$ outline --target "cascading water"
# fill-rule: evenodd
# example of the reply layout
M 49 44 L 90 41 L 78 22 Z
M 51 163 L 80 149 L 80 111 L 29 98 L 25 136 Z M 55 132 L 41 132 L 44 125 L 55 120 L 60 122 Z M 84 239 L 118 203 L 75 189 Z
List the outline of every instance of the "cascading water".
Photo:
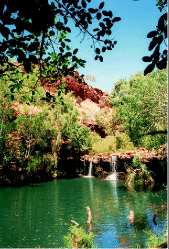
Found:
M 94 178 L 94 176 L 92 176 L 92 169 L 93 165 L 91 160 L 89 167 L 89 171 L 87 176 L 82 176 L 85 178 Z
M 92 175 L 92 160 L 90 163 L 88 176 L 89 177 L 93 176 Z
M 111 174 L 105 179 L 108 180 L 117 180 L 116 163 L 117 165 L 117 156 L 116 155 L 112 155 L 110 159 L 111 169 Z

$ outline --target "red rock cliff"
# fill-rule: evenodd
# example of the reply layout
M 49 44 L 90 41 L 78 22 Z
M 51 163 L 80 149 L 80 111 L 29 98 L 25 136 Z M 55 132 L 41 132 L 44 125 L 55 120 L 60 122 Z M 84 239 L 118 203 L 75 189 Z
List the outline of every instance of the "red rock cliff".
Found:
M 100 105 L 101 108 L 107 106 L 111 108 L 111 105 L 105 100 L 110 98 L 109 94 L 104 92 L 101 90 L 95 87 L 93 87 L 87 84 L 83 78 L 80 78 L 79 74 L 76 70 L 74 73 L 74 74 L 79 77 L 77 79 L 69 75 L 65 77 L 63 81 L 66 83 L 66 93 L 73 91 L 75 96 L 76 97 L 80 97 L 82 100 L 83 101 L 87 99 L 89 99 L 96 103 Z M 55 93 L 55 91 L 59 85 L 60 84 L 60 80 L 59 79 L 56 83 L 50 84 L 45 82 L 47 81 L 43 80 L 42 83 L 44 87 L 45 90 L 50 92 L 51 93 Z M 79 78 L 83 81 L 80 84 L 78 81 Z

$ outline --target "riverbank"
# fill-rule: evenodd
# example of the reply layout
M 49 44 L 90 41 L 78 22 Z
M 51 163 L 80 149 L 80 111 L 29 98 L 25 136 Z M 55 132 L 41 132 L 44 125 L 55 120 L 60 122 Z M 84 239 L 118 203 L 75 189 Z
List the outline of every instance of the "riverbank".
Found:
M 87 154 L 83 155 L 79 155 L 75 157 L 70 157 L 62 156 L 58 159 L 58 163 L 57 168 L 54 172 L 46 172 L 45 170 L 39 169 L 35 171 L 27 172 L 26 169 L 16 167 L 16 164 L 11 167 L 0 167 L 0 187 L 11 186 L 18 186 L 27 185 L 31 183 L 42 182 L 50 181 L 54 179 L 72 178 L 77 177 L 84 175 L 88 175 L 90 162 L 92 165 L 92 175 L 100 179 L 105 179 L 111 172 L 111 158 L 112 154 L 108 153 L 98 153 L 91 156 Z M 140 162 L 145 163 L 150 171 L 152 172 L 153 177 L 157 183 L 167 184 L 167 147 L 163 146 L 158 154 L 155 150 L 148 151 L 146 148 L 141 148 L 130 151 L 119 153 L 113 153 L 113 155 L 117 157 L 117 165 L 116 169 L 120 180 L 126 180 L 127 169 L 132 165 L 133 158 L 138 154 Z

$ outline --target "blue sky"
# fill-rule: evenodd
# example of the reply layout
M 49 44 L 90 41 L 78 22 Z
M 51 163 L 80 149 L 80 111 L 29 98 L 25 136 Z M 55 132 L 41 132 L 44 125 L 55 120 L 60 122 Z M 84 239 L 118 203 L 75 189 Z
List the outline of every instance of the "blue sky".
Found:
M 85 68 L 80 68 L 79 71 L 80 74 L 88 75 L 92 75 L 96 77 L 97 81 L 93 82 L 85 80 L 91 85 L 99 88 L 110 93 L 113 87 L 115 82 L 121 78 L 129 79 L 130 76 L 140 71 L 144 71 L 144 70 L 148 64 L 142 61 L 142 56 L 147 56 L 151 54 L 148 50 L 149 42 L 152 40 L 147 38 L 147 35 L 150 31 L 155 30 L 155 27 L 161 14 L 156 5 L 157 0 L 140 0 L 136 1 L 132 0 L 105 0 L 105 4 L 104 8 L 108 10 L 112 10 L 114 17 L 118 16 L 122 18 L 120 22 L 116 22 L 112 29 L 113 33 L 113 37 L 117 40 L 117 43 L 112 51 L 108 51 L 102 55 L 104 55 L 104 60 L 102 63 L 94 60 L 95 54 L 92 48 L 89 46 L 92 45 L 92 41 L 86 38 L 81 44 L 80 41 L 83 36 L 76 36 L 79 34 L 78 30 L 73 29 L 71 35 L 70 34 L 72 41 L 71 45 L 72 49 L 79 48 L 79 53 L 78 51 L 77 56 L 87 61 Z M 98 7 L 100 2 L 104 1 L 102 0 L 93 0 L 89 7 Z

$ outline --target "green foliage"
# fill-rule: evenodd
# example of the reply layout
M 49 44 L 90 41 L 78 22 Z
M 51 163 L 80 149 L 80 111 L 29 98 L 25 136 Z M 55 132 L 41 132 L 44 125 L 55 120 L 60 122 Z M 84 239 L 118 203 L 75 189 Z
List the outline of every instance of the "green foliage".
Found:
M 78 112 L 74 107 L 72 94 L 70 93 L 66 95 L 62 93 L 58 96 L 57 92 L 49 101 L 45 97 L 44 90 L 39 82 L 37 68 L 32 72 L 28 74 L 23 74 L 22 70 L 13 68 L 11 61 L 10 68 L 7 64 L 2 67 L 9 71 L 0 75 L 0 91 L 1 89 L 0 103 L 0 165 L 11 168 L 12 163 L 15 163 L 17 169 L 21 168 L 23 170 L 29 175 L 41 171 L 45 172 L 50 175 L 57 172 L 57 155 L 64 141 L 69 141 L 67 149 L 71 150 L 71 152 L 86 151 L 91 146 L 89 128 L 84 126 L 80 127 L 77 120 Z M 16 85 L 21 74 L 20 81 L 21 87 Z
M 99 127 L 102 128 L 104 127 L 104 119 L 101 117 L 102 115 L 101 111 L 100 113 L 95 115 L 96 121 Z
M 77 120 L 77 118 L 79 114 L 76 108 L 74 108 L 73 101 L 72 93 L 68 93 L 67 95 L 61 95 L 58 99 L 56 104 L 57 108 L 60 104 L 60 110 L 58 107 L 54 112 L 57 119 L 57 123 L 60 128 L 61 132 L 61 135 L 64 140 L 68 139 L 70 140 L 68 148 L 73 151 L 86 151 L 91 145 L 90 130 L 88 127 L 84 126 L 80 126 Z M 59 103 L 61 102 L 62 104 Z
M 167 69 L 163 70 L 158 70 L 147 75 L 148 76 L 143 76 L 140 72 L 130 78 L 129 81 L 122 79 L 115 83 L 115 87 L 112 93 L 112 104 L 119 114 L 119 121 L 123 124 L 125 129 L 135 146 L 141 146 L 145 147 L 158 149 L 159 146 L 166 143 L 167 139 L 166 135 L 167 125 Z
M 136 182 L 143 183 L 150 183 L 154 182 L 153 178 L 150 171 L 145 164 L 141 163 L 139 159 L 139 157 L 138 155 L 133 158 L 133 167 L 128 168 L 127 171 L 128 171 L 127 174 L 127 182 L 138 181 Z
M 94 245 L 94 238 L 95 236 L 93 232 L 91 232 L 87 233 L 83 228 L 77 228 L 76 226 L 72 226 L 69 228 L 69 232 L 65 237 L 64 235 L 64 240 L 67 247 L 68 248 L 97 248 Z
M 147 232 L 147 234 L 149 237 L 146 243 L 147 248 L 153 248 L 159 246 L 167 241 L 167 239 L 161 234 L 153 235 L 155 234 L 151 231 Z
M 116 148 L 117 150 L 121 148 L 122 142 L 122 141 L 119 135 L 116 135 L 115 139 L 116 137 Z
M 102 138 L 98 135 L 92 135 L 92 146 L 90 150 L 90 154 L 93 154 L 102 152 L 109 153 L 118 152 L 122 152 L 134 149 L 133 143 L 130 140 L 127 134 L 125 133 L 123 133 L 121 134 L 117 132 L 115 136 L 107 136 L 106 138 Z
M 139 156 L 137 154 L 133 159 L 133 167 L 138 168 L 139 168 L 141 164 L 139 160 Z
M 83 117 L 83 121 L 86 122 L 87 120 L 87 116 L 85 114 Z
M 86 151 L 91 145 L 91 140 L 89 130 L 90 132 L 90 128 L 89 128 L 85 126 L 81 126 L 81 128 L 78 124 L 70 131 L 70 135 L 71 143 L 73 148 L 79 151 L 82 150 Z
M 97 121 L 98 126 L 104 130 L 106 134 L 111 135 L 113 134 L 115 136 L 116 131 L 119 124 L 118 112 L 113 108 L 112 107 L 112 111 L 105 109 L 101 110 L 100 112 L 95 115 L 96 123 Z

